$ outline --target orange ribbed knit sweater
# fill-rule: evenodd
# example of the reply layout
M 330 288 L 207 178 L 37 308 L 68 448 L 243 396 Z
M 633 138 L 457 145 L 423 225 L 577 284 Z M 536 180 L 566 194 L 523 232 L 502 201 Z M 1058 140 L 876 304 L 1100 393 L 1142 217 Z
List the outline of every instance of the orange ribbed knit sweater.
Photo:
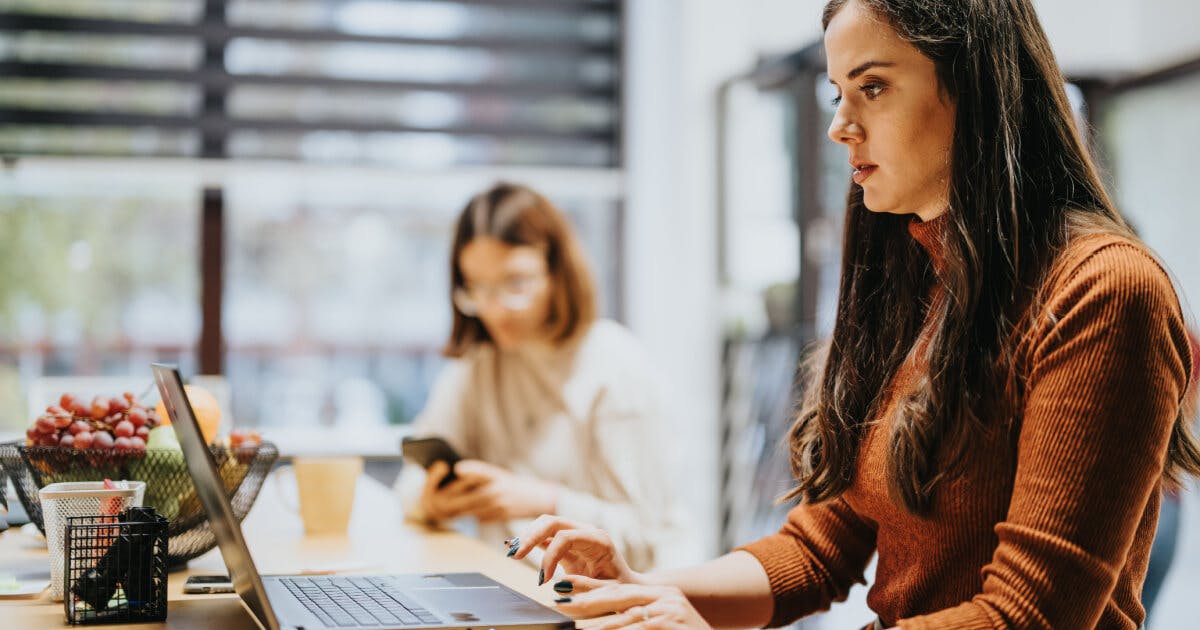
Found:
M 1114 235 L 1077 238 L 1064 252 L 1049 279 L 1047 313 L 1021 332 L 1022 413 L 1008 429 L 1005 417 L 989 424 L 995 428 L 974 442 L 962 475 L 939 486 L 929 515 L 915 516 L 890 498 L 886 477 L 887 422 L 877 422 L 863 438 L 853 485 L 837 499 L 794 507 L 780 532 L 741 548 L 761 561 L 769 577 L 775 604 L 771 626 L 781 625 L 843 599 L 853 583 L 860 582 L 873 551 L 880 556 L 867 602 L 885 624 L 910 629 L 973 628 L 1136 629 L 1145 617 L 1139 598 L 1156 525 L 1167 441 L 1189 378 L 1190 351 L 1179 303 L 1167 274 L 1136 244 Z M 910 232 L 940 265 L 940 235 L 945 220 L 911 223 Z M 912 377 L 913 367 L 906 365 L 895 377 L 902 382 Z M 891 404 L 880 417 L 891 418 Z

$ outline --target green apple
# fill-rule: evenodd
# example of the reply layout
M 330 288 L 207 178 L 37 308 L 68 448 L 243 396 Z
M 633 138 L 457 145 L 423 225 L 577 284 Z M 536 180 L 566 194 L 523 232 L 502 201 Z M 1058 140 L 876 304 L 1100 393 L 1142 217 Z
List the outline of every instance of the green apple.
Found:
M 191 488 L 191 484 L 182 450 L 173 428 L 169 426 L 160 426 L 151 430 L 147 438 L 147 452 L 144 458 L 134 462 L 131 467 L 131 477 L 146 482 L 147 486 L 144 498 L 144 505 L 151 506 L 168 519 L 173 520 L 179 514 L 179 493 Z
M 181 446 L 179 443 L 173 427 L 168 425 L 156 427 L 150 431 L 146 443 L 147 450 L 169 450 L 182 451 Z

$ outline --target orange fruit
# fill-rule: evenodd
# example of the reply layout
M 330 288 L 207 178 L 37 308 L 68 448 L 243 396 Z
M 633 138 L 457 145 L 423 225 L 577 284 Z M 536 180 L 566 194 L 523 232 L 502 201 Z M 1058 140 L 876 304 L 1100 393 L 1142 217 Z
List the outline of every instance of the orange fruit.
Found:
M 189 384 L 185 386 L 185 392 L 197 420 L 206 443 L 211 443 L 216 438 L 220 424 L 221 414 L 219 403 L 212 393 L 201 387 Z M 165 405 L 161 399 L 155 406 L 155 412 L 160 421 L 160 426 L 170 425 L 170 419 L 166 411 Z

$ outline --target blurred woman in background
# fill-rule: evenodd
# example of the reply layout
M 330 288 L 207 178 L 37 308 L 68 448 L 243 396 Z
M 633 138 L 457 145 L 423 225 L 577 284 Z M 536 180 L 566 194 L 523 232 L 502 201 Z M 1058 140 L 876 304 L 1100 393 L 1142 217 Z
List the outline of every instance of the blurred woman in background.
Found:
M 457 480 L 438 487 L 450 468 L 440 461 L 427 471 L 408 463 L 396 485 L 408 517 L 441 524 L 464 516 L 478 519 L 482 538 L 498 544 L 513 536 L 521 521 L 546 513 L 601 524 L 636 567 L 655 566 L 666 543 L 679 536 L 664 464 L 666 449 L 664 420 L 646 353 L 628 331 L 613 321 L 597 319 L 596 290 L 581 247 L 564 215 L 540 194 L 524 186 L 501 183 L 474 197 L 461 212 L 455 230 L 450 263 L 453 327 L 443 354 L 452 359 L 437 379 L 426 406 L 414 423 L 413 436 L 442 436 L 465 459 L 453 466 Z

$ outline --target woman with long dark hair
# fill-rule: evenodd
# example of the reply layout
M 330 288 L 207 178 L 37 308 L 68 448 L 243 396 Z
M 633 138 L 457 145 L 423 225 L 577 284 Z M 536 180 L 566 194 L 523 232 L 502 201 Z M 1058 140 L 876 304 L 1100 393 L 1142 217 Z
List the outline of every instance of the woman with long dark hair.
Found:
M 1139 598 L 1163 488 L 1200 471 L 1200 451 L 1180 413 L 1191 370 L 1184 318 L 1169 277 L 1114 209 L 1074 124 L 1060 71 L 1029 0 L 832 0 L 823 12 L 828 75 L 838 95 L 829 137 L 847 148 L 852 171 L 836 321 L 830 343 L 812 360 L 811 380 L 789 438 L 797 504 L 779 533 L 740 548 L 695 570 L 644 574 L 631 571 L 600 529 L 545 516 L 522 535 L 522 545 L 546 546 L 543 569 L 566 569 L 562 610 L 581 617 L 620 611 L 596 627 L 782 625 L 843 599 L 877 552 L 877 574 L 868 596 L 878 627 L 935 628 L 1137 629 L 1145 617 Z

